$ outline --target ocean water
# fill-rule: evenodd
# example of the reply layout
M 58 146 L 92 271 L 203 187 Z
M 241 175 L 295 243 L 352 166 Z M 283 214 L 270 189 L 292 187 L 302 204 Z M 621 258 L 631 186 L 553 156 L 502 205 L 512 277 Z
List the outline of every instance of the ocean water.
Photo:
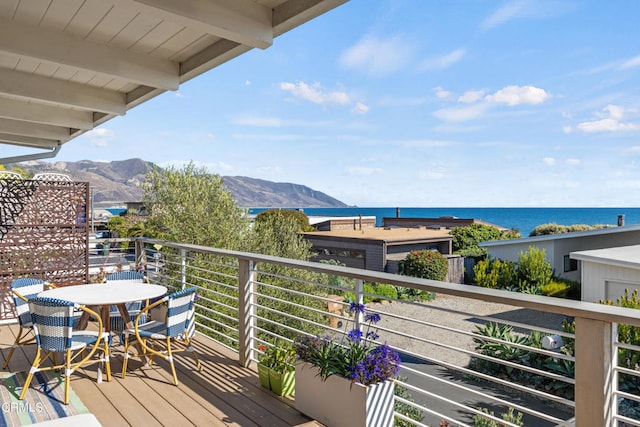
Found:
M 601 224 L 618 225 L 618 215 L 624 215 L 625 225 L 640 224 L 640 208 L 453 208 L 377 207 L 347 207 L 345 208 L 297 208 L 304 211 L 308 216 L 375 216 L 377 225 L 381 225 L 383 217 L 395 217 L 398 210 L 400 217 L 415 218 L 436 218 L 442 216 L 454 216 L 460 218 L 471 218 L 480 220 L 500 226 L 518 230 L 523 237 L 527 237 L 535 227 L 542 224 L 553 223 L 564 225 L 582 224 L 593 225 Z M 250 208 L 248 213 L 255 214 L 267 209 L 263 208 Z

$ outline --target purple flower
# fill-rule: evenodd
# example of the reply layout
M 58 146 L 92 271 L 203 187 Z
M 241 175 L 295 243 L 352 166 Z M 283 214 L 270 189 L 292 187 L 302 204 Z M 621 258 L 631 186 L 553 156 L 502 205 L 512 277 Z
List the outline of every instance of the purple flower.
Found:
M 365 315 L 365 321 L 370 323 L 375 324 L 380 321 L 381 317 L 379 313 L 371 313 Z
M 353 301 L 350 305 L 349 312 L 352 313 L 358 314 L 359 313 L 364 313 L 366 308 L 367 307 L 363 304 L 361 304 L 354 302 Z
M 353 329 L 347 335 L 349 340 L 353 342 L 360 342 L 362 339 L 362 335 L 363 337 L 362 331 L 359 329 Z

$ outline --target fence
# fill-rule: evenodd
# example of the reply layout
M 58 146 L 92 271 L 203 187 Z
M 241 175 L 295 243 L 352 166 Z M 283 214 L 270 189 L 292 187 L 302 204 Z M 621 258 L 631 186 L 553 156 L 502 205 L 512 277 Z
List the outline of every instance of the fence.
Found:
M 348 301 L 366 302 L 368 310 L 383 317 L 377 326 L 380 341 L 386 341 L 401 354 L 403 360 L 398 385 L 401 392 L 396 398 L 396 421 L 403 425 L 474 425 L 474 417 L 482 416 L 512 426 L 519 424 L 502 419 L 502 413 L 522 413 L 525 426 L 583 426 L 640 425 L 636 363 L 639 348 L 618 337 L 618 323 L 640 327 L 640 312 L 632 309 L 507 292 L 316 263 L 141 238 L 137 242 L 137 263 L 145 268 L 151 280 L 172 287 L 194 286 L 198 289 L 197 320 L 199 332 L 236 352 L 241 365 L 248 366 L 257 361 L 260 346 L 273 345 L 280 340 L 290 341 L 300 334 L 332 334 L 339 337 L 349 329 L 354 320 L 348 312 Z M 617 353 L 625 351 L 630 362 L 617 364 Z

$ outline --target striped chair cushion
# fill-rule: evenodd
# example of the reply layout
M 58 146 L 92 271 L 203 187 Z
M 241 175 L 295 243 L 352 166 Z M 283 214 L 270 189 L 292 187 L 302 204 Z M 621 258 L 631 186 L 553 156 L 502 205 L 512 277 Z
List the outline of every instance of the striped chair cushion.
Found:
M 40 292 L 44 291 L 45 286 L 45 282 L 36 278 L 19 278 L 12 281 L 10 286 L 12 290 L 14 290 L 27 299 L 37 296 Z M 17 296 L 18 295 L 13 294 L 13 298 L 17 315 L 20 325 L 26 327 L 30 327 L 32 323 L 31 316 L 27 302 Z

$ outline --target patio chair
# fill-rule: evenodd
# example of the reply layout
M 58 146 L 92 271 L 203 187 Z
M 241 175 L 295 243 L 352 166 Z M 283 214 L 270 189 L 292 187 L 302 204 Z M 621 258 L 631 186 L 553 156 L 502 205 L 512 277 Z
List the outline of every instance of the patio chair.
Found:
M 182 352 L 190 353 L 199 371 L 201 370 L 201 364 L 191 344 L 190 340 L 195 332 L 195 311 L 194 302 L 196 294 L 195 288 L 188 288 L 166 296 L 160 300 L 143 308 L 134 323 L 134 327 L 124 331 L 124 357 L 122 369 L 122 379 L 126 374 L 127 364 L 130 357 L 129 352 L 131 337 L 134 336 L 142 348 L 141 357 L 148 356 L 151 365 L 155 356 L 161 357 L 169 362 L 175 386 L 178 382 L 174 362 L 174 354 Z M 141 317 L 157 306 L 164 303 L 168 306 L 164 321 L 152 320 L 140 325 Z M 177 350 L 174 345 L 181 346 Z
M 1 369 L 7 369 L 9 363 L 16 348 L 26 345 L 30 345 L 35 343 L 35 337 L 33 333 L 31 316 L 28 305 L 28 300 L 48 288 L 53 286 L 46 283 L 40 279 L 30 277 L 28 278 L 18 278 L 13 280 L 9 286 L 13 294 L 13 299 L 20 328 L 13 344 Z
M 111 380 L 111 372 L 109 356 L 110 334 L 102 331 L 102 321 L 100 316 L 94 311 L 84 306 L 67 301 L 57 299 L 37 297 L 29 300 L 28 306 L 31 314 L 37 347 L 37 351 L 33 362 L 19 398 L 23 400 L 35 373 L 43 371 L 64 369 L 63 373 L 65 384 L 64 404 L 69 404 L 69 389 L 70 377 L 73 372 L 84 365 L 98 362 L 103 363 L 106 369 L 107 382 Z M 74 310 L 80 310 L 96 317 L 98 324 L 97 331 L 73 331 Z M 41 363 L 57 352 L 64 354 L 64 363 L 45 367 L 41 367 Z M 97 350 L 103 353 L 99 359 L 92 359 Z M 101 371 L 98 376 L 99 381 L 101 377 Z M 84 351 L 90 348 L 88 352 Z
M 141 273 L 136 271 L 122 271 L 109 274 L 105 278 L 106 282 L 114 280 L 131 282 L 133 285 L 141 283 L 149 283 L 148 278 Z M 110 306 L 110 313 L 109 326 L 111 331 L 123 331 L 125 327 L 123 319 L 117 307 L 118 306 Z M 125 304 L 131 319 L 135 319 L 140 312 L 143 306 L 147 303 L 140 300 Z M 146 323 L 146 317 L 143 317 L 141 321 Z

